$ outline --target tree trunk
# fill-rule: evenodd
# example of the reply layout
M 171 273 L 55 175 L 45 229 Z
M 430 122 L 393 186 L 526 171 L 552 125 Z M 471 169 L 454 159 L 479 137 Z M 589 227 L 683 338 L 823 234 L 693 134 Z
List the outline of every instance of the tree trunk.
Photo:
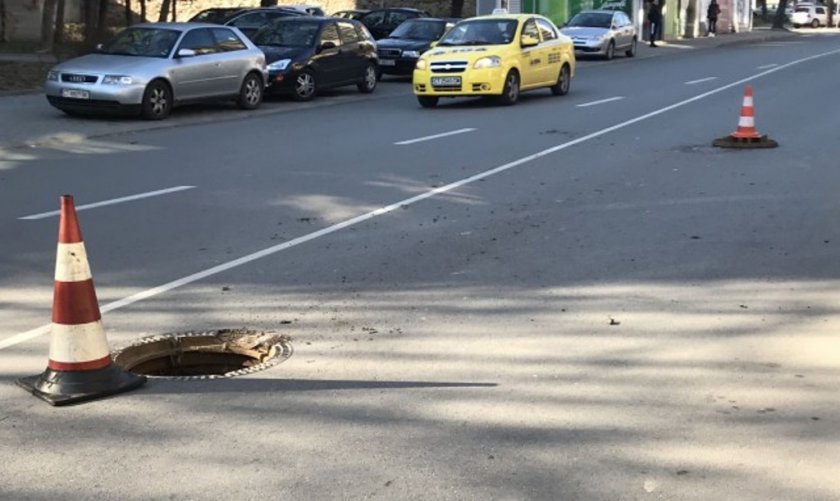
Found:
M 170 0 L 163 0 L 161 6 L 158 19 L 158 22 L 165 22 L 167 21 L 170 9 Z
M 99 0 L 97 22 L 97 43 L 101 43 L 107 40 L 108 36 L 108 22 L 107 18 L 108 12 L 109 0 Z
M 171 0 L 171 4 L 172 20 L 173 22 L 177 22 L 177 9 L 176 11 L 177 4 L 177 0 Z
M 56 0 L 45 0 L 43 6 L 41 26 L 40 48 L 46 50 L 51 50 L 53 47 L 56 16 Z
M 147 22 L 147 15 L 146 0 L 139 0 L 140 4 L 140 22 L 144 23 Z
M 125 4 L 125 23 L 126 27 L 130 26 L 132 23 L 132 17 L 131 0 L 124 0 Z
M 84 12 L 84 45 L 91 49 L 95 44 L 96 26 L 97 0 L 84 0 L 83 6 Z
M 65 0 L 58 0 L 57 5 L 57 9 L 55 25 L 54 43 L 59 45 L 64 42 L 65 22 L 65 8 L 66 4 Z
M 784 25 L 786 21 L 786 17 L 785 13 L 788 0 L 780 0 L 778 4 L 777 10 L 774 18 L 772 28 L 775 29 L 784 29 Z
M 451 7 L 450 16 L 454 18 L 461 18 L 464 4 L 464 0 L 452 0 Z
M 826 4 L 828 9 L 828 27 L 834 27 L 835 25 L 834 11 L 835 11 L 835 0 L 828 0 Z

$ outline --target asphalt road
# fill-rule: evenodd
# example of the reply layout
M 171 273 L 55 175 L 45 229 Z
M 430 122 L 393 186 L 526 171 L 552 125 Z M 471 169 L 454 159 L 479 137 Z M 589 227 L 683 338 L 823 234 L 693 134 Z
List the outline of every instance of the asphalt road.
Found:
M 51 143 L 6 151 L 0 173 L 0 401 L 0 498 L 222 499 L 837 499 L 840 415 L 835 397 L 840 384 L 837 299 L 839 259 L 836 85 L 840 66 L 840 38 L 819 36 L 682 53 L 656 58 L 583 64 L 565 98 L 535 91 L 513 108 L 457 99 L 432 110 L 419 109 L 405 82 L 385 82 L 370 99 L 342 90 L 315 107 Z M 268 371 L 223 381 L 152 381 L 137 392 L 77 407 L 53 409 L 13 386 L 14 379 L 44 369 L 48 339 L 37 330 L 49 320 L 57 218 L 21 219 L 57 209 L 58 195 L 72 192 L 80 205 L 168 189 L 168 193 L 79 212 L 111 345 L 121 347 L 147 334 L 228 327 L 271 329 L 292 336 L 295 353 L 288 361 Z M 732 151 L 713 149 L 710 141 L 735 130 L 745 84 L 754 86 L 757 127 L 782 144 L 776 150 Z

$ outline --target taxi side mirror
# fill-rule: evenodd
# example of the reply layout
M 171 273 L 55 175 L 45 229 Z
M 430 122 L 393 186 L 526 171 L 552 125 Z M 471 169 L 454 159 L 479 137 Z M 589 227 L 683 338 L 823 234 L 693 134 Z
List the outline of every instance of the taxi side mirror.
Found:
M 539 38 L 529 35 L 522 35 L 521 40 L 521 46 L 524 48 L 531 47 L 535 46 L 539 44 Z
M 438 41 L 434 41 L 430 43 L 429 48 L 430 49 L 437 47 Z

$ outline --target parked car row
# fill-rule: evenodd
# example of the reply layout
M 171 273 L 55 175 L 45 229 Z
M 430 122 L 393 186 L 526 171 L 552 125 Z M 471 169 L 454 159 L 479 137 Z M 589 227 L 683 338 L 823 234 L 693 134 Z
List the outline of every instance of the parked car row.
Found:
M 310 100 L 322 89 L 354 84 L 362 93 L 373 93 L 382 74 L 412 76 L 412 89 L 422 107 L 436 106 L 440 97 L 475 96 L 496 96 L 502 103 L 513 104 L 521 91 L 546 87 L 558 95 L 568 93 L 578 54 L 597 54 L 610 60 L 618 49 L 632 58 L 636 52 L 637 35 L 626 14 L 619 11 L 586 11 L 577 15 L 561 30 L 543 16 L 499 14 L 462 20 L 410 16 L 386 37 L 377 41 L 363 21 L 340 16 L 324 17 L 285 7 L 269 7 L 235 11 L 205 11 L 198 16 L 220 23 L 148 23 L 129 27 L 94 53 L 59 64 L 47 74 L 46 95 L 52 105 L 70 114 L 105 111 L 139 114 L 148 119 L 165 119 L 178 104 L 211 99 L 234 99 L 244 110 L 259 107 L 265 94 L 285 94 L 298 101 Z M 381 19 L 411 9 L 383 9 L 362 14 L 362 19 L 378 11 Z M 236 24 L 251 17 L 254 24 Z

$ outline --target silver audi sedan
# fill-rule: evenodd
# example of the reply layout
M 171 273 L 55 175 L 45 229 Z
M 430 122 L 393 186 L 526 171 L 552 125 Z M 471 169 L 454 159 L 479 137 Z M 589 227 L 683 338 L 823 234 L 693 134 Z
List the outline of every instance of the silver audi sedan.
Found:
M 135 25 L 124 30 L 94 53 L 66 61 L 54 67 L 48 74 L 45 88 L 46 96 L 51 105 L 69 114 L 98 113 L 120 113 L 140 115 L 147 119 L 156 120 L 166 118 L 174 106 L 187 102 L 214 99 L 234 99 L 242 109 L 255 109 L 261 104 L 268 77 L 264 54 L 235 28 L 201 23 L 148 23 Z
M 598 55 L 611 60 L 617 51 L 624 51 L 626 56 L 635 57 L 638 38 L 635 27 L 629 17 L 623 11 L 603 10 L 592 10 L 579 12 L 560 30 L 563 34 L 571 38 L 577 55 Z

